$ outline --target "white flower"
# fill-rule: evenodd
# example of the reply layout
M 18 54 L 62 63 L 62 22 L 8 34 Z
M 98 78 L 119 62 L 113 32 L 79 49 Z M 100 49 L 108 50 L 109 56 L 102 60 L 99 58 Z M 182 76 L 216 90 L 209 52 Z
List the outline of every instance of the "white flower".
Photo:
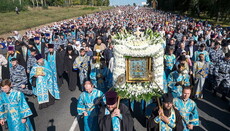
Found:
M 113 75 L 114 81 L 121 74 L 126 72 L 126 67 L 125 62 L 126 60 L 124 56 L 141 57 L 145 57 L 154 56 L 153 59 L 155 65 L 152 67 L 154 67 L 154 71 L 155 81 L 160 84 L 158 85 L 162 87 L 163 87 L 163 58 L 164 50 L 162 44 L 165 41 L 161 38 L 158 38 L 154 37 L 153 40 L 150 40 L 145 37 L 141 37 L 140 39 L 137 39 L 136 36 L 130 35 L 125 39 L 119 40 L 115 40 L 118 44 L 114 46 L 114 56 L 115 60 L 114 65 L 114 70 Z M 129 97 L 130 95 L 136 97 L 143 94 L 146 94 L 153 91 L 152 89 L 157 88 L 157 86 L 153 83 L 148 84 L 150 85 L 144 85 L 143 87 L 141 83 L 134 84 L 132 83 L 128 83 L 118 87 L 121 91 L 125 91 L 128 93 Z
M 100 49 L 96 49 L 96 52 L 99 53 L 102 51 Z
M 95 64 L 95 67 L 98 68 L 100 67 L 100 64 Z
M 143 88 L 140 86 L 138 86 L 137 90 L 138 88 L 138 91 L 141 91 Z

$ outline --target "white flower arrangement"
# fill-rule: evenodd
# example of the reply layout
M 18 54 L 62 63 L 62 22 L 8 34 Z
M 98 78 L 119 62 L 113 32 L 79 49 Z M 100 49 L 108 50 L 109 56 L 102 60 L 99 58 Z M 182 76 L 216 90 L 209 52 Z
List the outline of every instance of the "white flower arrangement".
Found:
M 142 99 L 147 101 L 149 100 L 154 96 L 159 96 L 159 94 L 160 90 L 156 84 L 153 83 L 157 82 L 161 89 L 163 89 L 163 60 L 164 50 L 163 45 L 165 42 L 162 37 L 158 34 L 157 33 L 153 33 L 151 29 L 149 29 L 143 34 L 146 34 L 139 37 L 136 36 L 132 34 L 122 33 L 124 34 L 121 33 L 114 37 L 114 43 L 115 41 L 114 50 L 114 60 L 113 77 L 116 81 L 120 74 L 125 74 L 126 72 L 126 57 L 151 57 L 153 62 L 152 64 L 153 70 L 153 79 L 149 82 L 130 83 L 126 83 L 122 85 L 116 86 L 116 90 L 121 97 L 133 100 L 142 100 Z

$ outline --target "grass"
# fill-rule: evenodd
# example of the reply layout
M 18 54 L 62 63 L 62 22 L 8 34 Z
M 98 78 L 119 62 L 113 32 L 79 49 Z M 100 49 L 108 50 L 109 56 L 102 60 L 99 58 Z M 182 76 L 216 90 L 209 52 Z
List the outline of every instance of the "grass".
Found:
M 213 18 L 211 18 L 211 19 L 205 16 L 201 16 L 201 18 L 194 18 L 197 20 L 203 20 L 203 21 L 207 20 L 211 22 L 212 24 L 217 25 L 221 25 L 223 27 L 230 27 L 230 22 L 226 21 L 217 21 Z
M 201 20 L 205 21 L 206 20 L 210 22 L 215 25 L 221 25 L 223 27 L 230 27 L 229 17 L 227 21 L 216 21 L 216 19 L 215 18 L 211 18 L 204 13 L 201 13 L 200 16 L 200 18 L 196 16 L 192 16 L 188 14 L 186 14 L 187 16 L 192 17 L 196 20 L 198 21 Z
M 73 7 L 50 7 L 47 9 L 35 8 L 31 8 L 27 11 L 20 12 L 20 13 L 18 16 L 15 12 L 1 13 L 0 14 L 0 35 L 7 33 L 9 33 L 14 30 L 22 30 L 50 23 L 57 21 L 61 21 L 62 20 L 76 17 L 92 13 L 103 10 L 107 10 L 113 7 L 95 7 L 79 6 L 75 6 Z
M 95 10 L 97 8 L 93 7 L 86 7 L 82 8 L 82 10 Z

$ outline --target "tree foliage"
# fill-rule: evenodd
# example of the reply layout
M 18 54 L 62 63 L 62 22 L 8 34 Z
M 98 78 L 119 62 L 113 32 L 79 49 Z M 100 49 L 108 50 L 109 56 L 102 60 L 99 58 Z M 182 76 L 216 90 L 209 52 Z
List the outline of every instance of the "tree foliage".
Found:
M 8 0 L 0 0 L 0 12 L 4 12 L 15 11 L 15 8 L 18 7 L 19 9 L 19 11 L 26 10 L 25 4 L 26 6 L 28 4 L 27 1 L 18 1 L 14 0 L 16 1 Z
M 20 10 L 26 10 L 28 6 L 33 7 L 39 7 L 48 8 L 48 6 L 61 6 L 66 7 L 64 6 L 81 5 L 85 5 L 102 6 L 109 6 L 110 2 L 109 0 L 0 0 L 0 12 L 5 12 L 14 11 L 17 6 L 19 9 Z
M 158 9 L 168 11 L 178 11 L 183 14 L 184 13 L 186 12 L 193 16 L 197 15 L 198 17 L 200 13 L 203 13 L 211 18 L 215 17 L 216 19 L 221 18 L 225 19 L 229 19 L 230 11 L 230 4 L 229 0 L 158 0 Z M 152 0 L 147 0 L 147 2 L 150 6 Z

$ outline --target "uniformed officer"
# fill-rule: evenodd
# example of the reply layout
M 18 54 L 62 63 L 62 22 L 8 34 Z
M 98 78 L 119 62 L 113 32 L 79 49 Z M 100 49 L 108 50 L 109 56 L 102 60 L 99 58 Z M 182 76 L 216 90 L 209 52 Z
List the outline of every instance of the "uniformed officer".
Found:
M 10 79 L 12 83 L 12 88 L 16 90 L 20 91 L 25 94 L 30 95 L 32 95 L 32 91 L 28 89 L 27 84 L 28 83 L 27 78 L 26 72 L 24 67 L 18 64 L 18 62 L 16 58 L 12 58 L 11 60 L 12 66 L 10 69 Z
M 227 101 L 226 96 L 229 92 L 230 88 L 230 53 L 228 53 L 230 52 L 226 53 L 224 58 L 220 59 L 217 63 L 215 67 L 215 72 L 214 72 L 216 79 L 216 88 L 215 86 L 213 94 L 215 95 L 216 94 L 216 90 L 218 87 L 222 87 L 223 88 L 222 99 L 225 101 Z
M 212 89 L 214 87 L 215 83 L 214 68 L 214 67 L 218 61 L 222 58 L 223 58 L 223 54 L 224 54 L 222 50 L 220 48 L 220 44 L 219 42 L 215 42 L 215 44 L 214 48 L 211 48 L 209 54 L 210 59 L 209 70 L 209 75 L 207 80 L 208 80 L 211 85 Z

